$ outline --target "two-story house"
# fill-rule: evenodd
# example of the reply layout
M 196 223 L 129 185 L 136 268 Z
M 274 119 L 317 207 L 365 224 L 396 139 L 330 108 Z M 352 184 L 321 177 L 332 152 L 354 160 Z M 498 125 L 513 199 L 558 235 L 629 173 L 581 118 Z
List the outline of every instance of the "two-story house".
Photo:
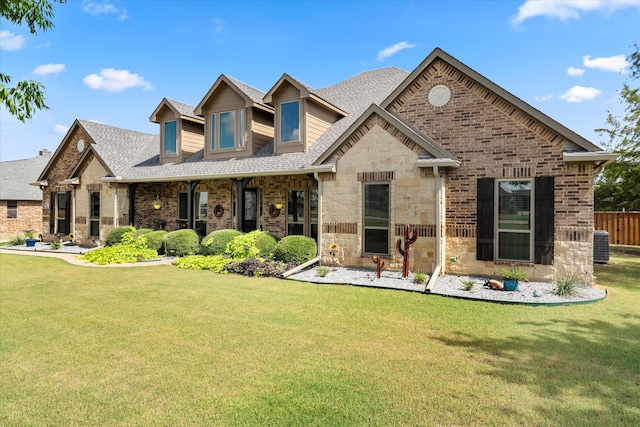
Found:
M 110 227 L 132 224 L 138 227 L 193 228 L 203 236 L 216 229 L 267 230 L 281 236 L 297 234 L 316 238 L 320 254 L 327 254 L 331 244 L 338 243 L 341 263 L 355 267 L 372 267 L 372 254 L 388 259 L 387 266 L 396 265 L 396 243 L 408 224 L 419 236 L 412 248 L 412 270 L 491 275 L 505 264 L 521 264 L 534 278 L 551 280 L 559 265 L 592 278 L 593 178 L 597 170 L 616 158 L 537 110 L 441 50 L 436 48 L 411 74 L 393 67 L 367 71 L 322 89 L 314 89 L 285 73 L 266 93 L 222 74 L 195 107 L 164 98 L 149 119 L 159 125 L 159 135 L 148 135 L 81 120 L 76 120 L 38 180 L 50 205 L 43 211 L 48 237 L 74 232 L 81 244 L 103 241 Z

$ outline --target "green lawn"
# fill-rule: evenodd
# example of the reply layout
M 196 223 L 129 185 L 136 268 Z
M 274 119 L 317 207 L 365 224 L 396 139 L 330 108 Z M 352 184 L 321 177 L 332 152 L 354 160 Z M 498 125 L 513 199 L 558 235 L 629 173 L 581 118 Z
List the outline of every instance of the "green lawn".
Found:
M 610 291 L 606 300 L 593 304 L 557 307 L 535 307 L 493 304 L 404 292 L 346 286 L 316 285 L 273 279 L 244 277 L 178 269 L 170 266 L 102 269 L 73 266 L 60 260 L 0 254 L 0 426 L 220 425 L 305 426 L 529 425 L 628 426 L 640 424 L 640 254 L 619 256 L 614 251 L 610 265 L 596 267 L 601 284 Z

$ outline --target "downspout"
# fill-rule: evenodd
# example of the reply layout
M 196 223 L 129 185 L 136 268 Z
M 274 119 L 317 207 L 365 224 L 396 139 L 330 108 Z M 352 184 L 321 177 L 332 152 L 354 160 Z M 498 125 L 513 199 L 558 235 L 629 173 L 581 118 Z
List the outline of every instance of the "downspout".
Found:
M 114 219 L 113 224 L 114 222 L 114 227 L 118 227 L 119 226 L 118 215 L 118 187 L 114 185 L 113 191 L 114 189 Z
M 75 186 L 73 187 L 72 188 L 72 200 L 71 219 L 71 223 L 69 226 L 70 232 L 74 234 L 74 237 L 76 233 L 75 230 L 76 206 L 76 190 Z
M 317 240 L 318 252 L 318 256 L 321 257 L 322 243 L 322 217 L 323 183 L 319 176 L 319 172 L 314 172 L 313 174 L 318 184 L 318 233 Z
M 441 215 L 441 202 L 442 192 L 444 191 L 442 178 L 440 174 L 438 166 L 433 166 L 433 170 L 436 180 L 436 246 L 435 251 L 436 263 L 428 283 L 425 288 L 425 292 L 431 292 L 440 273 L 442 268 L 441 260 L 442 248 Z

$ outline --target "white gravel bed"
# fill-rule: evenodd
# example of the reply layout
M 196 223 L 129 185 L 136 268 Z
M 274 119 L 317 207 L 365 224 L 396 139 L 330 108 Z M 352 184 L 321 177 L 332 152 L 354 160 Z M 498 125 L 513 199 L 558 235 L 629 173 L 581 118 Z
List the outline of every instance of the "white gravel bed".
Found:
M 433 287 L 430 291 L 434 294 L 464 298 L 509 303 L 546 304 L 564 304 L 597 301 L 606 297 L 606 291 L 601 289 L 588 287 L 578 286 L 575 295 L 562 297 L 555 294 L 555 284 L 545 282 L 520 282 L 518 291 L 506 291 L 492 290 L 483 286 L 485 279 L 477 277 L 445 275 L 438 277 Z M 289 276 L 289 279 L 324 284 L 345 284 L 420 292 L 425 292 L 426 285 L 415 284 L 412 280 L 412 273 L 407 279 L 403 279 L 400 272 L 382 270 L 380 279 L 377 278 L 375 270 L 369 270 L 338 267 L 330 270 L 326 276 L 322 277 L 318 275 L 318 267 L 314 267 Z M 461 280 L 474 279 L 475 283 L 472 289 L 468 291 L 465 290 Z

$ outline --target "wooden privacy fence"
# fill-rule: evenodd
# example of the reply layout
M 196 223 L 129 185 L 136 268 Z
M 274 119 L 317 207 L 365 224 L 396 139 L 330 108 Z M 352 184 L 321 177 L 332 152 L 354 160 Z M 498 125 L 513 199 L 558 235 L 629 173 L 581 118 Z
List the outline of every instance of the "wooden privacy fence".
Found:
M 614 244 L 631 245 L 640 246 L 640 212 L 594 212 L 594 228 L 597 230 L 606 230 L 609 234 L 609 243 Z

